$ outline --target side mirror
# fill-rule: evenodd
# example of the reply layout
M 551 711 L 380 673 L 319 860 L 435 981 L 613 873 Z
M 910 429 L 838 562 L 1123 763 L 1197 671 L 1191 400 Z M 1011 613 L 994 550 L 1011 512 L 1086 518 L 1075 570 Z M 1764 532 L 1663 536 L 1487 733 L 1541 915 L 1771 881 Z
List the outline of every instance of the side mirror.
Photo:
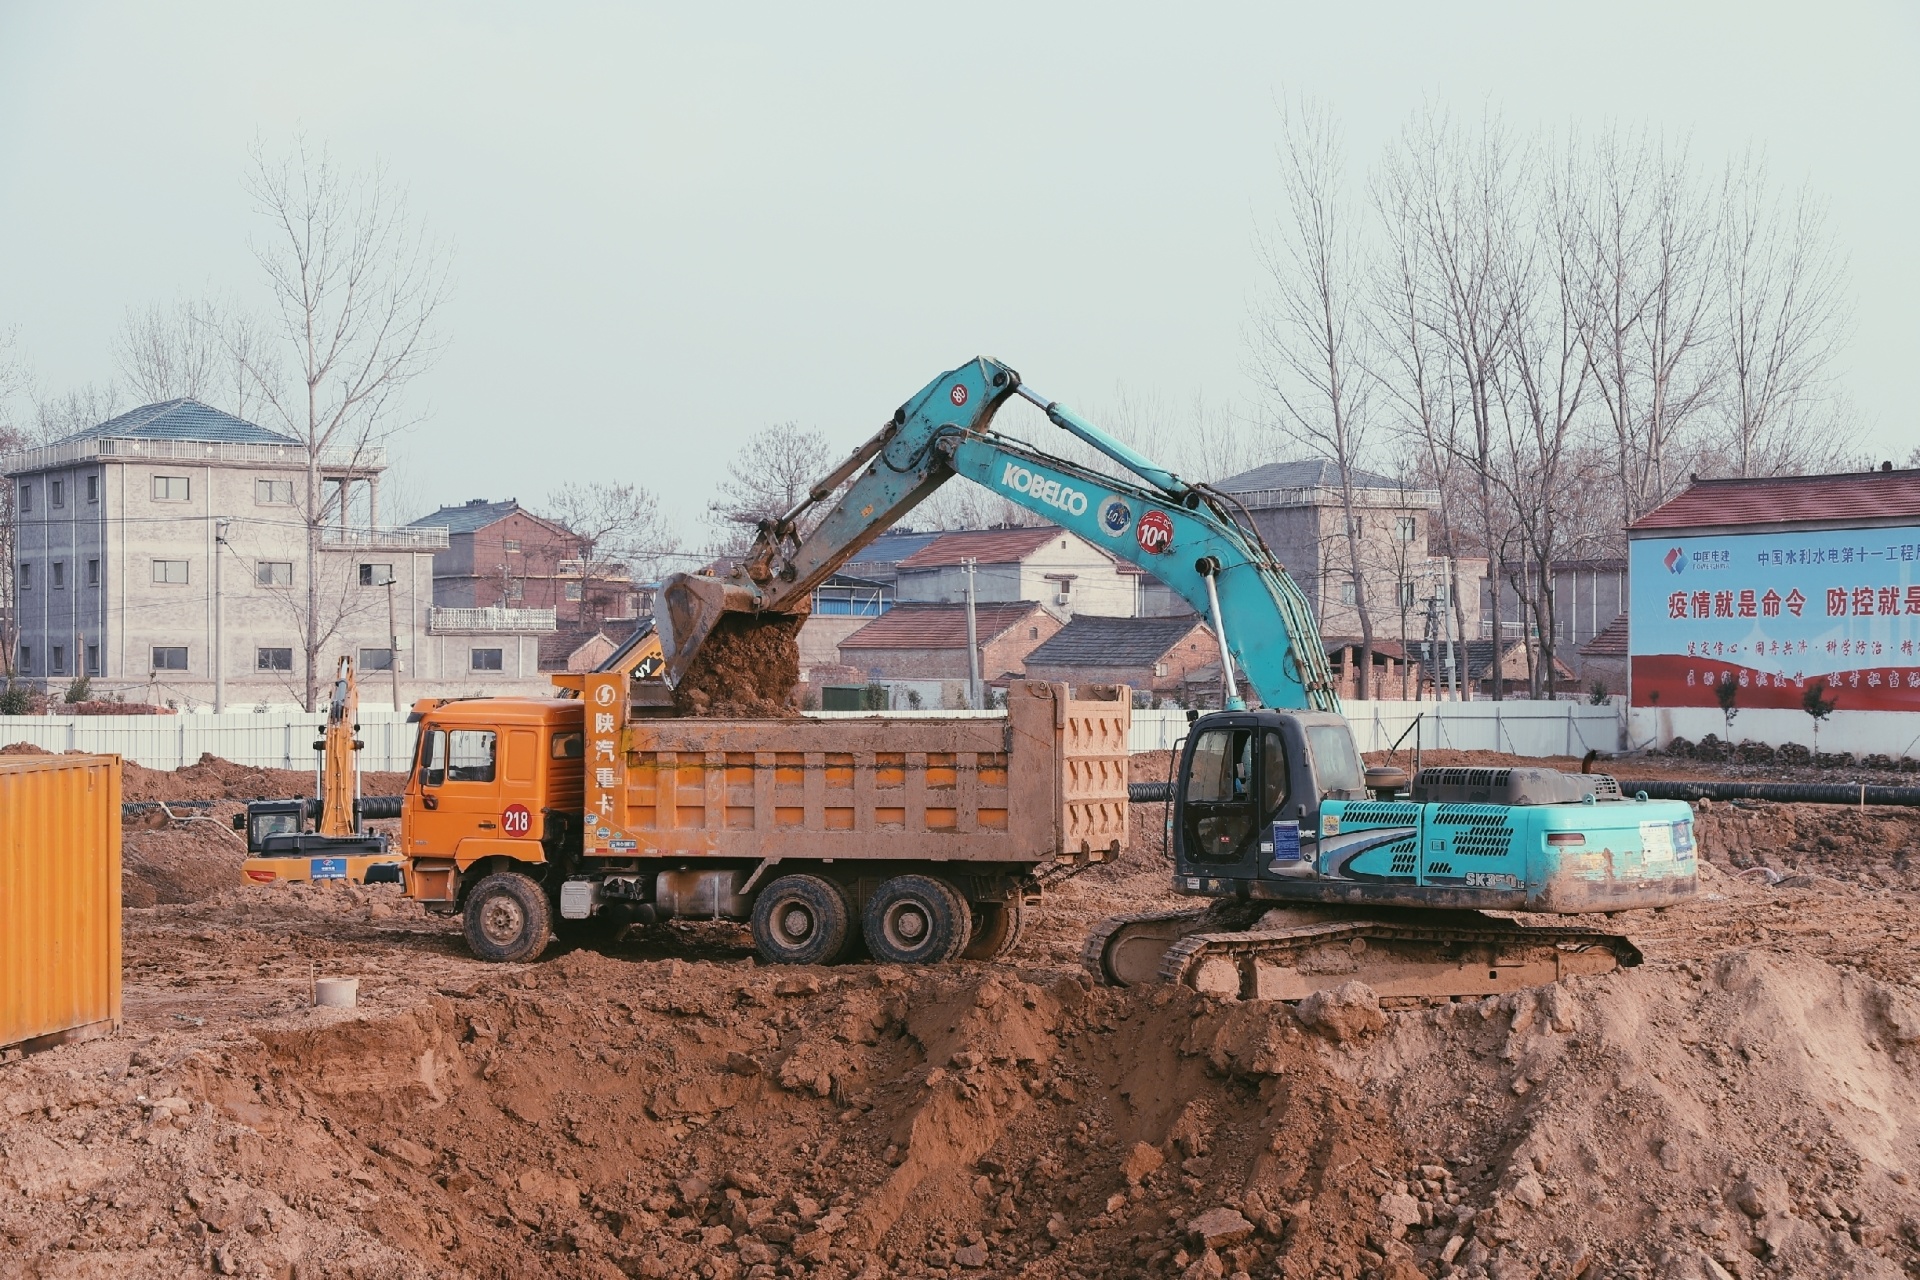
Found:
M 422 804 L 425 809 L 432 810 L 437 810 L 438 804 L 437 796 L 430 794 L 422 794 Z

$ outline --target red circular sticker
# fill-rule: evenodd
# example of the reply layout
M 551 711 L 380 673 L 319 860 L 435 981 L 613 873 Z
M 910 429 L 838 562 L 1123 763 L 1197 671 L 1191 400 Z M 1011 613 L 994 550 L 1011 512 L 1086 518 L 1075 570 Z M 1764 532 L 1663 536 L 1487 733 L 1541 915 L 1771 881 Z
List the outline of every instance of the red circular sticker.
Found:
M 968 399 L 968 391 L 964 385 L 957 384 L 950 390 L 950 400 L 956 406 L 964 406 Z
M 502 827 L 505 834 L 511 837 L 526 837 L 531 831 L 531 814 L 527 807 L 518 803 L 507 806 L 502 816 Z
M 1141 516 L 1136 527 L 1136 539 L 1141 549 L 1152 554 L 1162 554 L 1169 549 L 1173 535 L 1173 524 L 1171 518 L 1164 512 L 1152 509 Z

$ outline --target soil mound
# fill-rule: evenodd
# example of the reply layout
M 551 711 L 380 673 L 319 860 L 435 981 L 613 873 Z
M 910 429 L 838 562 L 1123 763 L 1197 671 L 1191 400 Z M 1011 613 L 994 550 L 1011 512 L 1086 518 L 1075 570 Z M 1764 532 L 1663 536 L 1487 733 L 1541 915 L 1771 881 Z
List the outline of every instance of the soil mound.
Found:
M 792 696 L 799 679 L 798 634 L 805 615 L 729 613 L 723 616 L 699 650 L 674 691 L 675 712 L 681 716 L 725 718 L 785 718 L 799 715 Z

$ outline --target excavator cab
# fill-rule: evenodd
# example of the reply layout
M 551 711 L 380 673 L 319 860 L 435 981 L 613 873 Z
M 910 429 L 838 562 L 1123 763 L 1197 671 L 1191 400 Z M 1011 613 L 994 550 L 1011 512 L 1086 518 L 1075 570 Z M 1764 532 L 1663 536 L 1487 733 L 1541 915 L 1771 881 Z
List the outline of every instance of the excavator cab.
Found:
M 1189 892 L 1193 878 L 1215 882 L 1215 893 L 1242 891 L 1236 884 L 1273 876 L 1291 877 L 1302 860 L 1302 831 L 1313 840 L 1322 799 L 1363 799 L 1367 793 L 1359 758 L 1346 722 L 1333 715 L 1263 711 L 1215 713 L 1198 720 L 1190 732 L 1175 797 L 1176 868 Z

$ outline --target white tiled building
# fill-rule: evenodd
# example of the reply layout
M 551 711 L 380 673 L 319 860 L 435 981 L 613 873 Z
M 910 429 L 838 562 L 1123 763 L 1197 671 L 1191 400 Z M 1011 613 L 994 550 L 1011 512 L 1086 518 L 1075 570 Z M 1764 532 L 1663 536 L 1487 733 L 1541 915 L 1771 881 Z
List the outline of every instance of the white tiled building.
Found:
M 308 451 L 297 441 L 187 399 L 142 407 L 60 441 L 0 459 L 16 498 L 15 596 L 19 623 L 14 671 L 28 684 L 61 691 L 84 672 L 95 694 L 188 707 L 297 702 L 304 692 L 304 622 L 308 605 L 305 525 L 301 517 Z M 386 462 L 379 449 L 321 459 L 321 491 L 333 499 L 317 576 L 325 674 L 346 654 L 362 671 L 362 700 L 375 706 L 389 697 L 396 660 L 402 701 L 435 694 L 545 691 L 537 666 L 539 636 L 555 627 L 551 610 L 434 610 L 432 554 L 448 546 L 445 529 L 378 526 L 378 484 Z

